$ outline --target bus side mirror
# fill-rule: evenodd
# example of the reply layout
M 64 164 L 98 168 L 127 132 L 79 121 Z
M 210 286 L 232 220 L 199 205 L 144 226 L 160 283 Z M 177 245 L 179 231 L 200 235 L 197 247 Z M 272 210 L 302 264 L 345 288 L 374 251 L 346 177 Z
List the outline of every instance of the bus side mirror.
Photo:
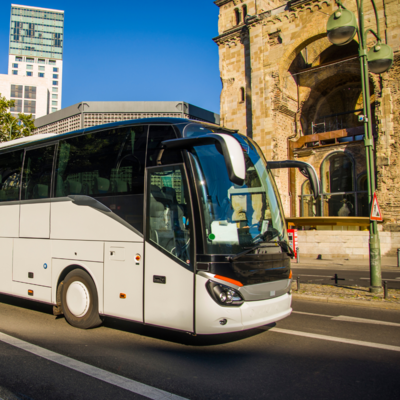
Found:
M 225 142 L 225 146 L 219 141 L 221 146 L 227 168 L 230 180 L 239 186 L 243 185 L 245 180 L 246 168 L 244 155 L 243 150 L 239 142 L 233 137 L 229 135 L 225 134 L 215 134 L 215 136 L 219 136 Z
M 224 158 L 230 181 L 241 187 L 244 183 L 246 174 L 246 168 L 243 150 L 240 144 L 234 137 L 227 134 L 208 134 L 202 136 L 186 138 L 172 139 L 161 142 L 161 149 L 157 158 L 157 164 L 161 165 L 162 156 L 165 149 L 186 150 L 191 151 L 193 147 L 213 144 L 216 145 L 218 144 Z
M 307 178 L 310 183 L 311 189 L 313 192 L 315 200 L 320 196 L 320 189 L 318 177 L 314 168 L 311 164 L 305 162 L 293 160 L 285 160 L 283 161 L 268 161 L 266 166 L 270 169 L 293 168 L 298 168 L 301 174 Z

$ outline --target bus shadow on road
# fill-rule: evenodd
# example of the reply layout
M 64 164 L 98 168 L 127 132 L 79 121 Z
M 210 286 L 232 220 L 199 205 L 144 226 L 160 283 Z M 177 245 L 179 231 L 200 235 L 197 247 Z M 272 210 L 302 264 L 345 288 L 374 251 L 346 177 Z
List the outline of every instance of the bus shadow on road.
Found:
M 231 343 L 250 338 L 261 334 L 270 328 L 276 325 L 274 324 L 268 325 L 268 327 L 263 327 L 263 329 L 252 329 L 238 332 L 209 335 L 194 335 L 190 333 L 157 327 L 109 317 L 107 317 L 103 323 L 104 327 L 117 330 L 148 337 L 151 338 L 184 345 L 197 347 L 206 346 L 210 346 Z
M 53 315 L 53 306 L 49 304 L 29 300 L 17 297 L 0 294 L 0 303 L 1 303 L 22 308 L 43 313 L 45 314 L 49 314 Z
M 194 335 L 189 333 L 148 325 L 144 325 L 140 323 L 109 317 L 105 317 L 102 326 L 106 328 L 122 331 L 151 338 L 194 347 L 209 346 L 224 344 L 235 342 L 250 338 L 261 334 L 270 327 L 274 327 L 274 323 L 260 329 L 252 329 L 238 332 L 209 335 Z M 9 305 L 49 315 L 53 315 L 53 306 L 48 304 L 32 301 L 26 299 L 0 294 L 0 302 Z M 56 320 L 65 318 L 61 315 L 53 318 Z

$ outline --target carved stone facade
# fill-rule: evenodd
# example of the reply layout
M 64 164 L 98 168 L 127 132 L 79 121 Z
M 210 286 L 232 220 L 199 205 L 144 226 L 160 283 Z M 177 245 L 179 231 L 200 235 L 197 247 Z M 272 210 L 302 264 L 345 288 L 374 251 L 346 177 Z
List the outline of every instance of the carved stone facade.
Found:
M 301 173 L 283 170 L 274 172 L 281 195 L 286 215 L 297 216 L 319 215 L 323 216 L 348 215 L 366 216 L 369 211 L 365 193 L 366 169 L 363 136 L 363 123 L 358 121 L 363 105 L 357 37 L 347 46 L 332 46 L 326 36 L 327 19 L 338 8 L 334 0 L 283 1 L 279 0 L 218 0 L 214 2 L 219 8 L 219 36 L 214 39 L 219 48 L 221 78 L 223 87 L 221 94 L 221 124 L 251 136 L 260 146 L 268 160 L 282 160 L 290 157 L 309 162 L 314 166 L 321 180 L 324 195 L 315 203 L 307 196 L 308 190 Z M 369 74 L 374 129 L 377 188 L 378 199 L 385 218 L 383 230 L 400 232 L 400 0 L 382 0 L 377 3 L 381 38 L 393 48 L 395 56 L 393 67 L 381 76 Z M 377 29 L 371 2 L 363 2 L 366 28 Z M 357 15 L 356 1 L 346 0 L 344 4 Z M 372 35 L 368 38 L 369 47 L 375 43 Z

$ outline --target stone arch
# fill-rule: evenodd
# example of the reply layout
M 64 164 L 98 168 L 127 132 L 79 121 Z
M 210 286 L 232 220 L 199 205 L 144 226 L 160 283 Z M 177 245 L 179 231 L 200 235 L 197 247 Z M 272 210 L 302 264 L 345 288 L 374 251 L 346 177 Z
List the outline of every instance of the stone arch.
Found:
M 289 45 L 287 49 L 281 58 L 284 61 L 280 69 L 280 75 L 282 75 L 288 71 L 292 63 L 298 54 L 306 47 L 313 42 L 322 38 L 326 37 L 326 30 L 322 31 L 323 30 L 319 29 L 311 36 L 304 34 L 304 36 L 300 35 L 300 36 L 290 47 Z
M 311 134 L 311 122 L 318 123 L 324 123 L 324 131 L 331 131 L 341 129 L 354 128 L 363 124 L 358 122 L 357 116 L 362 108 L 362 102 L 360 106 L 360 97 L 362 92 L 361 83 L 361 78 L 358 66 L 354 64 L 346 66 L 342 65 L 341 69 L 338 73 L 337 68 L 333 67 L 324 71 L 325 76 L 321 81 L 311 88 L 306 98 L 304 98 L 299 109 L 303 133 L 306 134 Z M 371 79 L 370 82 L 370 97 L 374 101 L 374 87 Z M 322 117 L 328 117 L 323 121 L 319 121 Z M 374 105 L 373 101 L 370 104 Z M 374 111 L 374 106 L 371 110 Z
M 329 42 L 329 46 L 320 53 L 320 62 L 321 64 L 335 61 L 339 59 L 348 57 L 353 56 L 358 56 L 358 42 L 353 39 L 350 43 L 344 46 L 338 46 L 334 45 Z

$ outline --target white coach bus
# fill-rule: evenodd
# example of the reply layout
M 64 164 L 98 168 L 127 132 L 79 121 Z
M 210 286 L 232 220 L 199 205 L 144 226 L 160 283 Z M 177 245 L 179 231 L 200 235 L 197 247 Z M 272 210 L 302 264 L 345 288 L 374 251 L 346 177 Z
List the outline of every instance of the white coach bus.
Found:
M 52 304 L 55 315 L 63 314 L 72 326 L 85 329 L 100 325 L 105 315 L 196 334 L 212 334 L 238 331 L 264 325 L 281 319 L 291 314 L 291 255 L 280 199 L 272 175 L 260 150 L 254 141 L 237 133 L 211 124 L 181 119 L 158 118 L 119 122 L 60 135 L 38 135 L 0 144 L 0 293 Z

